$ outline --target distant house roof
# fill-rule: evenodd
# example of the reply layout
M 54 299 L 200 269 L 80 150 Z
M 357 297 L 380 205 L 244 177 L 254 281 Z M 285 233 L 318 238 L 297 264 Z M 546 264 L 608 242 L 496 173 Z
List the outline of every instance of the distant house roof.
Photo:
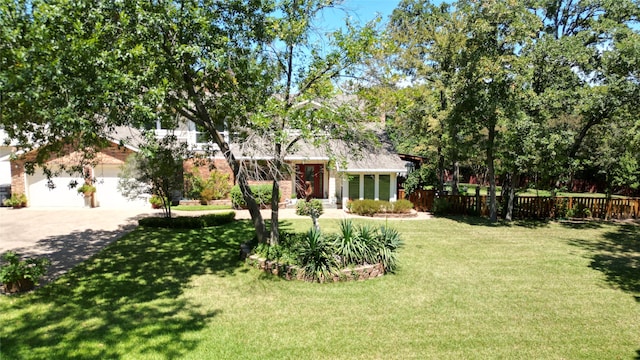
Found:
M 364 143 L 358 142 L 352 143 L 339 139 L 331 139 L 325 144 L 318 146 L 309 141 L 302 140 L 296 143 L 290 153 L 285 156 L 285 160 L 292 161 L 324 161 L 335 160 L 338 171 L 343 172 L 352 172 L 387 173 L 391 172 L 402 173 L 407 172 L 406 163 L 396 153 L 385 132 L 380 129 L 368 125 L 367 129 L 375 131 L 380 144 Z M 231 145 L 232 152 L 239 159 L 268 160 L 273 157 L 266 151 L 270 146 L 261 140 L 251 142 L 250 146 Z

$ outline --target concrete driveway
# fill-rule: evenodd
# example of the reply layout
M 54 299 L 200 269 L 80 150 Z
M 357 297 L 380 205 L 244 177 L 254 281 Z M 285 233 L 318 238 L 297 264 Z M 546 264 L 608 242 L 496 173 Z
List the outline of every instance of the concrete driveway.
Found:
M 138 219 L 155 211 L 148 209 L 64 208 L 35 209 L 29 208 L 18 209 L 0 208 L 0 254 L 13 250 L 24 256 L 45 256 L 51 260 L 51 264 L 48 274 L 43 282 L 49 281 L 61 275 L 68 269 L 92 256 L 105 246 L 135 228 Z

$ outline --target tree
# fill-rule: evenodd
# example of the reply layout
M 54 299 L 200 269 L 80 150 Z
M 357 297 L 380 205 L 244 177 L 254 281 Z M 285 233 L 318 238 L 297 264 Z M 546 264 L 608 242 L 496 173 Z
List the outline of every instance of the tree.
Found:
M 8 38 L 10 46 L 1 48 L 3 65 L 0 75 L 4 87 L 2 97 L 2 123 L 11 137 L 25 146 L 31 142 L 40 145 L 57 140 L 75 139 L 82 147 L 99 146 L 99 142 L 114 126 L 127 125 L 139 128 L 152 128 L 158 120 L 168 128 L 185 119 L 191 120 L 204 131 L 226 159 L 245 198 L 259 242 L 264 242 L 270 237 L 248 183 L 247 166 L 236 158 L 220 129 L 226 128 L 241 144 L 269 133 L 266 143 L 276 145 L 268 153 L 273 159 L 272 173 L 281 171 L 284 154 L 294 143 L 285 132 L 286 128 L 322 129 L 320 117 L 305 118 L 312 98 L 332 96 L 329 84 L 357 60 L 373 33 L 367 29 L 360 33 L 351 26 L 348 34 L 336 33 L 333 50 L 327 52 L 315 50 L 309 40 L 310 24 L 317 12 L 337 2 L 320 0 L 283 0 L 278 2 L 253 0 L 201 1 L 190 0 L 146 2 L 138 1 L 96 3 L 82 0 L 72 2 L 32 0 L 11 2 L 2 6 L 10 16 L 2 17 L 3 35 Z M 272 238 L 277 241 L 277 203 L 274 203 Z M 338 110 L 324 106 L 322 111 L 333 119 L 341 118 Z M 351 36 L 357 33 L 363 36 L 354 41 Z
M 145 194 L 154 195 L 161 199 L 164 217 L 171 218 L 171 206 L 176 193 L 180 193 L 183 187 L 182 170 L 182 160 L 188 156 L 188 152 L 184 144 L 177 143 L 175 136 L 168 136 L 158 140 L 152 132 L 146 135 L 147 141 L 142 145 L 137 153 L 130 155 L 125 164 L 118 185 L 119 190 L 130 199 L 135 199 Z

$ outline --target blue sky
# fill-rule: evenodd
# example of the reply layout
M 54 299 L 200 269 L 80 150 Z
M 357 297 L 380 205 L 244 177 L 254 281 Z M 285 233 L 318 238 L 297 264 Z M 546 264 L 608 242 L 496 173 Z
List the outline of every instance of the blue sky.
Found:
M 341 27 L 344 23 L 345 18 L 348 16 L 352 18 L 355 23 L 363 24 L 375 18 L 377 15 L 381 15 L 383 22 L 386 22 L 389 16 L 402 0 L 345 0 L 340 6 L 340 10 L 329 10 L 321 17 L 328 30 L 335 30 Z

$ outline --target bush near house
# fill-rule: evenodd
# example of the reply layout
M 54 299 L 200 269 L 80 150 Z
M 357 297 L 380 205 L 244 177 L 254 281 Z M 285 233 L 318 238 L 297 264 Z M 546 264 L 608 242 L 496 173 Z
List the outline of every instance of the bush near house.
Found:
M 185 174 L 185 187 L 184 191 L 187 198 L 194 199 L 199 199 L 204 206 L 211 200 L 219 200 L 228 198 L 229 193 L 231 189 L 229 174 L 224 173 L 217 171 L 212 171 L 208 179 L 204 179 L 196 174 L 190 173 Z
M 251 185 L 250 187 L 255 197 L 256 201 L 260 207 L 267 207 L 270 205 L 272 198 L 272 186 L 269 184 L 265 184 L 263 185 Z M 244 208 L 246 207 L 246 203 L 238 185 L 235 185 L 230 192 L 232 202 L 232 206 L 237 209 Z
M 413 204 L 408 200 L 403 199 L 393 202 L 366 199 L 364 200 L 356 200 L 348 204 L 349 211 L 355 214 L 363 216 L 372 216 L 379 213 L 385 214 L 394 214 L 409 213 L 413 208 Z

